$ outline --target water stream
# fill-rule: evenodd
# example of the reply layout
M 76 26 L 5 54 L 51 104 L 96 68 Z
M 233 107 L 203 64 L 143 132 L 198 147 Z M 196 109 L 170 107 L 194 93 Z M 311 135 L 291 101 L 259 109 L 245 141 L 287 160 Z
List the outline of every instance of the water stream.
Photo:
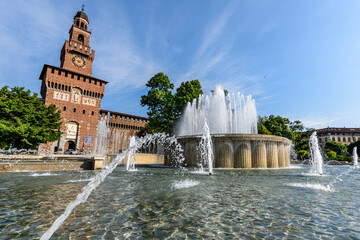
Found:
M 133 150 L 129 150 L 128 155 L 127 153 L 126 166 L 126 170 L 129 171 L 134 171 L 135 169 L 136 159 L 136 155 L 135 157 L 136 152 L 135 149 Z M 136 139 L 133 135 L 130 139 L 129 148 L 132 149 L 136 144 Z
M 352 158 L 353 162 L 353 165 L 354 167 L 358 167 L 358 158 L 357 151 L 357 147 L 354 147 L 353 150 Z
M 320 149 L 318 142 L 316 131 L 314 131 L 310 137 L 310 142 L 309 140 L 310 148 L 310 161 L 311 167 L 309 173 L 311 174 L 318 175 L 322 175 L 323 173 L 323 158 L 321 154 Z
M 116 167 L 123 159 L 124 157 L 132 151 L 134 152 L 138 149 L 145 146 L 156 143 L 161 144 L 167 143 L 168 146 L 172 146 L 167 150 L 172 152 L 170 154 L 178 166 L 182 165 L 183 159 L 181 146 L 179 145 L 174 137 L 169 137 L 167 134 L 159 133 L 152 135 L 146 135 L 145 137 L 138 139 L 134 145 L 126 150 L 126 151 L 118 155 L 115 159 L 93 178 L 82 190 L 77 196 L 75 200 L 68 205 L 62 215 L 58 217 L 48 230 L 42 235 L 41 240 L 45 240 L 50 238 L 53 234 L 62 224 L 68 217 L 76 206 L 86 201 L 90 195 L 105 179 Z
M 205 118 L 204 129 L 205 133 L 203 134 L 198 147 L 198 152 L 200 156 L 200 171 L 204 171 L 203 168 L 203 164 L 205 164 L 208 168 L 209 175 L 212 175 L 213 171 L 213 161 L 214 157 L 213 150 L 213 146 L 209 128 L 206 119 Z

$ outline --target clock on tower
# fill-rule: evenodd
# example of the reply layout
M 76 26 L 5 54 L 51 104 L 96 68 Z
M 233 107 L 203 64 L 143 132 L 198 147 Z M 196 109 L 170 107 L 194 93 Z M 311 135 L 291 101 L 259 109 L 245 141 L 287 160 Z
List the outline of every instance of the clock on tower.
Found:
M 86 14 L 83 10 L 78 11 L 74 17 L 74 22 L 71 27 L 69 33 L 69 40 L 66 40 L 62 49 L 60 58 L 61 62 L 60 67 L 66 69 L 76 72 L 91 76 L 92 74 L 92 64 L 94 57 L 95 51 L 91 50 L 89 42 L 91 33 L 88 29 L 89 20 Z

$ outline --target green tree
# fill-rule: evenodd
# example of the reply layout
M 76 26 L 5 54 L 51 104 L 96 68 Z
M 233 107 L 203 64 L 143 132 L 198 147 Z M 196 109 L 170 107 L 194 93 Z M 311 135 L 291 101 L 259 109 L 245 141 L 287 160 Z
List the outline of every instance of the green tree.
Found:
M 304 150 L 309 151 L 309 137 L 314 130 L 314 129 L 305 128 L 301 122 L 301 121 L 297 120 L 293 122 L 286 118 L 279 116 L 270 115 L 270 116 L 259 117 L 258 122 L 258 134 L 272 135 L 281 136 L 287 138 L 292 141 L 297 151 Z
M 351 156 L 339 155 L 338 155 L 336 159 L 339 161 L 346 161 L 351 162 L 352 161 Z
M 299 150 L 297 153 L 300 158 L 304 159 L 308 159 L 310 155 L 310 152 L 307 150 Z
M 343 144 L 331 141 L 329 141 L 325 143 L 325 148 L 326 152 L 331 151 L 337 152 L 335 153 L 338 155 L 346 155 L 347 153 L 347 146 Z
M 287 118 L 282 118 L 284 117 L 271 115 L 269 117 L 265 116 L 266 117 L 259 117 L 258 124 L 258 133 L 261 134 L 268 134 L 285 137 L 291 140 L 292 140 L 294 134 L 291 127 L 293 123 Z
M 196 99 L 203 93 L 200 82 L 197 79 L 195 80 L 184 82 L 182 82 L 179 88 L 177 88 L 175 96 L 174 95 L 175 101 L 175 107 L 176 107 L 175 111 L 176 119 L 178 119 L 186 106 L 186 105 L 194 99 Z
M 329 160 L 335 160 L 337 157 L 337 153 L 335 151 L 331 151 L 331 150 L 327 152 L 327 156 Z
M 0 91 L 0 148 L 8 148 L 11 141 L 16 148 L 36 149 L 40 143 L 44 143 L 47 141 L 54 141 L 60 138 L 61 117 L 60 113 L 54 105 L 46 106 L 43 101 L 38 98 L 35 92 L 32 97 L 30 90 L 25 91 L 24 88 L 14 87 L 10 91 L 6 85 Z
M 149 122 L 147 128 L 148 130 L 152 129 L 152 131 L 157 132 L 171 132 L 171 127 L 175 121 L 174 108 L 175 104 L 174 97 L 172 93 L 174 86 L 170 81 L 168 77 L 163 72 L 158 73 L 147 82 L 146 87 L 150 88 L 147 95 L 141 96 L 141 106 L 148 106 L 148 110 Z
M 347 150 L 348 148 L 348 153 L 352 155 L 353 153 L 353 148 L 356 147 L 357 147 L 357 153 L 359 157 L 360 155 L 360 141 L 356 141 L 358 142 L 354 142 L 348 145 Z
M 141 96 L 141 105 L 148 107 L 149 122 L 142 132 L 138 133 L 141 135 L 148 133 L 160 132 L 171 133 L 177 119 L 180 117 L 183 110 L 187 103 L 198 97 L 202 94 L 201 85 L 198 80 L 183 82 L 176 91 L 176 95 L 172 93 L 174 86 L 166 75 L 160 72 L 156 74 L 147 82 L 146 86 L 150 89 L 146 95 Z
M 294 132 L 294 136 L 292 140 L 292 141 L 294 145 L 297 150 L 309 150 L 309 139 L 311 134 L 313 133 L 314 129 L 310 128 L 306 128 L 305 131 L 299 132 L 298 131 Z

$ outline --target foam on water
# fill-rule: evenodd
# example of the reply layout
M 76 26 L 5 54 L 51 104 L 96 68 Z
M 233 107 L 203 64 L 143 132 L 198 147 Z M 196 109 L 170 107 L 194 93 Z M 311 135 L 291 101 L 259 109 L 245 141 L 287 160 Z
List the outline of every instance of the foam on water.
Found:
M 61 175 L 59 174 L 47 172 L 43 173 L 33 173 L 28 176 L 35 176 L 33 177 L 40 176 L 52 176 Z
M 286 169 L 299 169 L 304 168 L 304 166 L 296 165 L 292 165 L 292 164 Z M 283 169 L 283 168 L 282 167 L 282 169 Z
M 137 172 L 139 170 L 137 169 L 130 169 L 126 171 L 133 172 Z
M 176 181 L 172 183 L 172 188 L 177 189 L 181 189 L 193 187 L 199 184 L 199 182 L 194 180 L 188 179 L 187 179 L 180 181 Z
M 301 175 L 305 176 L 316 177 L 327 177 L 331 175 L 327 175 L 323 174 L 322 175 L 317 173 L 313 173 L 309 172 L 311 173 L 302 173 Z
M 80 182 L 85 182 L 90 181 L 93 179 L 91 178 L 89 179 L 83 179 L 73 180 L 69 180 L 65 181 L 65 183 L 69 183 Z
M 333 192 L 335 191 L 331 185 L 323 185 L 316 183 L 288 183 L 290 184 L 285 184 L 285 185 L 294 187 L 305 188 L 311 189 L 324 191 L 329 192 Z
M 203 170 L 200 170 L 196 171 L 191 171 L 188 173 L 194 174 L 205 175 L 209 175 L 209 172 Z

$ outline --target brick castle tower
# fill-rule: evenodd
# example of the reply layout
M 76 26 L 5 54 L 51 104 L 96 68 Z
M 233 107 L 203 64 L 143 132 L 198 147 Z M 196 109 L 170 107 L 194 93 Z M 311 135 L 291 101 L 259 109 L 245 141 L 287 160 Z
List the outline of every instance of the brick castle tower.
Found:
M 93 149 L 95 144 L 96 132 L 97 125 L 100 118 L 105 116 L 109 116 L 111 131 L 113 135 L 121 133 L 125 140 L 130 136 L 135 134 L 149 122 L 147 118 L 105 110 L 101 110 L 101 101 L 104 96 L 106 81 L 96 78 L 92 76 L 92 65 L 95 55 L 95 51 L 90 49 L 90 37 L 91 33 L 88 29 L 89 22 L 88 17 L 83 8 L 74 15 L 74 21 L 69 31 L 69 40 L 66 40 L 62 48 L 60 56 L 60 67 L 52 66 L 45 64 L 39 78 L 42 82 L 41 89 L 41 95 L 46 105 L 54 104 L 61 111 L 62 123 L 61 129 L 62 133 L 61 140 L 54 142 L 50 142 L 40 145 L 39 152 L 44 153 L 63 152 L 68 149 L 76 150 L 76 149 L 88 151 Z M 117 147 L 116 152 L 121 151 L 126 147 L 126 143 L 122 143 L 121 147 Z M 114 151 L 114 148 L 108 151 Z

